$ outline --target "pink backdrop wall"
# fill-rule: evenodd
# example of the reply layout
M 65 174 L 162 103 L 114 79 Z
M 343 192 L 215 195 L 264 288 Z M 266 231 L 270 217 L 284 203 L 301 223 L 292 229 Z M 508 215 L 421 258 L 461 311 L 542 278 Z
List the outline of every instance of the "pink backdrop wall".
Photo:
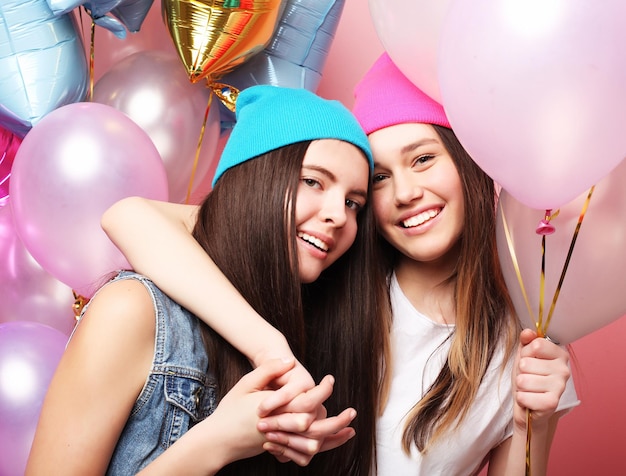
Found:
M 626 391 L 626 346 L 622 345 L 622 339 L 626 340 L 626 319 L 622 319 L 574 343 L 572 347 L 575 358 L 574 369 L 578 393 L 582 403 L 578 408 L 561 420 L 553 446 L 548 473 L 555 476 L 566 475 L 571 476 L 595 474 L 609 475 L 626 474 L 626 460 L 623 456 L 623 443 L 626 439 L 626 412 L 622 404 Z M 327 60 L 318 92 L 321 96 L 340 100 L 350 108 L 353 103 L 352 92 L 353 86 L 383 50 L 371 20 L 367 0 L 347 0 L 339 26 Z M 174 50 L 169 39 L 165 34 L 156 1 L 141 32 L 126 42 L 112 41 L 116 46 L 110 48 L 103 39 L 107 33 L 99 33 L 96 39 L 96 79 L 114 63 L 134 50 L 152 48 Z M 196 200 L 209 190 L 210 176 L 191 198 Z

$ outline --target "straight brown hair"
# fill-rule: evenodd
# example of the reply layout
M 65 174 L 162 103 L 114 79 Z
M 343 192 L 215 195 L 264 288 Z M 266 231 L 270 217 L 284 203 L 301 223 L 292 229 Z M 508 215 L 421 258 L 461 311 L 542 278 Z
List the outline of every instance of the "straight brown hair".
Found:
M 452 130 L 441 126 L 432 125 L 453 160 L 461 180 L 465 207 L 465 214 L 458 261 L 451 275 L 442 285 L 452 285 L 454 290 L 454 300 L 456 315 L 454 332 L 451 337 L 451 347 L 446 361 L 438 376 L 419 402 L 409 412 L 403 435 L 403 449 L 408 453 L 413 443 L 422 453 L 446 432 L 451 430 L 463 421 L 473 403 L 479 387 L 496 350 L 502 348 L 506 358 L 510 356 L 515 346 L 519 325 L 510 300 L 502 274 L 498 258 L 495 235 L 495 205 L 496 195 L 493 180 L 479 168 L 462 146 Z M 385 241 L 383 247 L 388 275 L 392 273 L 400 253 Z
M 194 236 L 228 278 L 255 310 L 285 335 L 295 355 L 311 373 L 317 383 L 326 374 L 335 375 L 334 393 L 325 404 L 330 416 L 353 406 L 358 413 L 353 425 L 357 435 L 337 449 L 316 455 L 309 466 L 303 468 L 291 463 L 281 463 L 268 454 L 233 463 L 218 474 L 274 475 L 307 474 L 368 475 L 374 458 L 376 413 L 378 401 L 381 360 L 386 342 L 379 307 L 381 298 L 387 292 L 383 272 L 372 275 L 369 270 L 380 263 L 373 216 L 369 203 L 359 212 L 357 237 L 353 246 L 312 284 L 300 285 L 296 247 L 295 209 L 303 159 L 310 141 L 284 147 L 243 163 L 225 172 L 201 206 Z M 205 332 L 210 368 L 217 380 L 219 399 L 251 368 L 246 358 L 207 326 Z

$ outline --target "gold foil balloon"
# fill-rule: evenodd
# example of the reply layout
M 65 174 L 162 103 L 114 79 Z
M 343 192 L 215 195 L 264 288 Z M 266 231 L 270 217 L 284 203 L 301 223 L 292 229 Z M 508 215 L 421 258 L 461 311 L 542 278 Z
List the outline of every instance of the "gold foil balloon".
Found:
M 189 77 L 190 81 L 194 83 L 206 78 L 210 85 L 227 72 L 241 64 L 258 52 L 262 51 L 271 39 L 283 9 L 283 0 L 163 0 L 162 5 L 164 19 L 172 39 Z

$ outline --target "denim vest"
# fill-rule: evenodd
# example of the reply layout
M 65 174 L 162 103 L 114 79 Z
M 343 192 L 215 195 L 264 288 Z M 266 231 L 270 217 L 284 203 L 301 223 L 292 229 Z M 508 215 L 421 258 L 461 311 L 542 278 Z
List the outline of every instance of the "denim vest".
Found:
M 208 360 L 202 337 L 199 319 L 172 300 L 155 286 L 151 281 L 141 275 L 124 271 L 113 280 L 136 279 L 146 287 L 152 298 L 156 316 L 156 328 L 155 349 L 152 366 L 143 388 L 132 409 L 131 413 L 115 448 L 106 474 L 127 476 L 138 472 L 162 453 L 194 425 L 212 413 L 216 407 L 215 381 L 208 372 Z

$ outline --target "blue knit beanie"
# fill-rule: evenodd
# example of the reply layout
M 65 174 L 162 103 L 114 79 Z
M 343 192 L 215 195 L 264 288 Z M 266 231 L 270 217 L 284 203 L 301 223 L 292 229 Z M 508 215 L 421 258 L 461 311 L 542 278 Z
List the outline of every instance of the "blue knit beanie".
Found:
M 373 159 L 367 137 L 352 113 L 338 101 L 324 99 L 305 89 L 288 88 L 268 85 L 256 85 L 245 89 L 239 94 L 236 104 L 236 123 L 222 153 L 212 182 L 213 187 L 225 171 L 246 161 L 281 147 L 299 142 L 320 139 L 336 139 L 351 143 L 361 149 L 368 159 L 370 170 L 373 170 Z

